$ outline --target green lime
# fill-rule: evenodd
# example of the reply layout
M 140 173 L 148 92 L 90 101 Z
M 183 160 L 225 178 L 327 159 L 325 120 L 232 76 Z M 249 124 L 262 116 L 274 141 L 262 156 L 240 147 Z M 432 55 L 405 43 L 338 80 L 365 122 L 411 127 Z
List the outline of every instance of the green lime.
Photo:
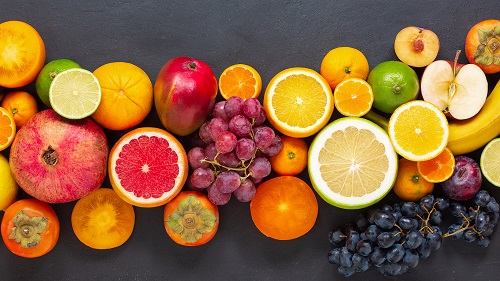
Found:
M 56 76 L 50 86 L 49 92 L 50 106 L 60 115 L 69 119 L 82 119 L 89 116 L 96 111 L 100 103 L 102 95 L 100 83 L 93 73 L 87 70 L 79 68 L 74 68 L 63 71 Z
M 373 91 L 374 97 L 373 107 L 385 113 L 391 113 L 399 106 L 409 101 L 416 99 L 419 91 L 419 81 L 416 72 L 409 66 L 399 61 L 386 61 L 377 65 L 368 75 L 367 81 L 371 86 Z
M 50 107 L 49 92 L 50 86 L 52 82 L 56 75 L 65 70 L 75 68 L 80 68 L 79 64 L 71 60 L 67 59 L 57 59 L 48 63 L 43 67 L 38 76 L 36 80 L 36 91 L 42 102 L 46 105 Z

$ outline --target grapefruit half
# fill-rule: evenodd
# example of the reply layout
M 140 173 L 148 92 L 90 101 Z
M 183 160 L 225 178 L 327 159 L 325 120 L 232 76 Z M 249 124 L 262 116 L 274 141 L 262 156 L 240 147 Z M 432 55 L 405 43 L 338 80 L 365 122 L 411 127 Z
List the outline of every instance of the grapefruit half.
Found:
M 111 184 L 116 193 L 125 201 L 135 206 L 148 208 L 157 207 L 166 204 L 179 193 L 187 179 L 188 167 L 187 155 L 181 143 L 170 133 L 162 129 L 151 127 L 141 127 L 128 132 L 117 141 L 110 153 L 108 171 Z

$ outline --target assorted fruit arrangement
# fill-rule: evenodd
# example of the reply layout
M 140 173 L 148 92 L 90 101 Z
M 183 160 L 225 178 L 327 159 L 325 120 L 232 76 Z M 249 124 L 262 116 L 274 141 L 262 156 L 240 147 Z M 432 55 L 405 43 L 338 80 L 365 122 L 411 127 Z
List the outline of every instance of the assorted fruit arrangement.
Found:
M 112 249 L 124 244 L 132 234 L 135 223 L 134 208 L 164 207 L 164 230 L 178 245 L 199 246 L 207 243 L 216 235 L 220 221 L 219 210 L 234 197 L 243 204 L 248 204 L 255 227 L 265 236 L 278 240 L 292 240 L 307 234 L 315 224 L 318 214 L 316 194 L 334 207 L 357 210 L 370 207 L 368 211 L 359 214 L 355 223 L 333 229 L 327 237 L 333 248 L 328 252 L 328 262 L 338 265 L 339 273 L 347 277 L 375 266 L 383 275 L 399 275 L 410 270 L 440 247 L 444 238 L 461 239 L 487 247 L 499 219 L 500 209 L 494 197 L 481 187 L 485 181 L 500 187 L 500 110 L 500 81 L 489 94 L 487 75 L 500 72 L 500 19 L 480 21 L 471 28 L 465 40 L 466 65 L 458 64 L 459 50 L 453 61 L 436 60 L 440 46 L 438 35 L 427 29 L 412 26 L 404 28 L 395 36 L 394 50 L 399 60 L 385 61 L 370 70 L 367 58 L 360 50 L 347 46 L 337 47 L 326 53 L 318 71 L 298 66 L 282 70 L 269 81 L 262 96 L 262 79 L 257 70 L 247 64 L 235 64 L 226 68 L 218 78 L 204 61 L 186 57 L 176 57 L 165 63 L 153 83 L 146 72 L 129 62 L 109 62 L 91 72 L 72 60 L 61 58 L 45 63 L 45 45 L 37 30 L 24 21 L 0 22 L 0 151 L 9 149 L 9 158 L 0 153 L 0 209 L 5 211 L 1 224 L 2 238 L 8 249 L 18 255 L 32 258 L 47 254 L 58 242 L 60 223 L 50 204 L 76 202 L 70 219 L 74 234 L 85 245 L 94 249 Z M 154 107 L 163 128 L 139 126 Z M 403 202 L 377 207 L 377 203 L 392 190 Z M 105 130 L 123 132 L 110 149 Z M 480 162 L 464 155 L 482 148 Z M 20 88 L 36 82 L 36 96 Z M 448 228 L 441 228 L 448 215 L 457 219 Z M 437 184 L 445 194 L 439 197 L 432 195 Z M 18 200 L 19 187 L 31 198 Z M 305 172 L 309 177 L 311 186 L 297 175 Z M 331 120 L 335 108 L 343 117 Z M 190 138 L 190 143 L 181 143 L 180 137 Z M 424 68 L 420 79 L 415 67 Z M 103 184 L 108 175 L 111 186 Z

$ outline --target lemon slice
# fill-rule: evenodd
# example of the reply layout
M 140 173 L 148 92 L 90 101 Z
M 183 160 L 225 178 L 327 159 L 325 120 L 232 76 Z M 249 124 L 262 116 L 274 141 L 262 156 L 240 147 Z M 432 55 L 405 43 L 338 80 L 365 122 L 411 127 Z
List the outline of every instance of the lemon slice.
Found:
M 397 175 L 398 157 L 386 132 L 374 123 L 363 118 L 355 117 L 343 117 L 332 122 L 323 128 L 315 137 L 309 150 L 308 161 L 308 169 L 312 185 L 320 196 L 327 202 L 340 208 L 349 209 L 360 209 L 371 205 L 379 201 L 391 190 Z
M 495 138 L 488 143 L 483 150 L 481 154 L 480 161 L 480 166 L 483 176 L 492 184 L 500 188 L 500 138 Z
M 89 116 L 97 110 L 101 100 L 101 88 L 98 80 L 93 73 L 84 69 L 73 68 L 62 72 L 57 75 L 52 82 L 49 91 L 50 104 L 55 111 L 62 116 L 69 119 L 81 119 Z

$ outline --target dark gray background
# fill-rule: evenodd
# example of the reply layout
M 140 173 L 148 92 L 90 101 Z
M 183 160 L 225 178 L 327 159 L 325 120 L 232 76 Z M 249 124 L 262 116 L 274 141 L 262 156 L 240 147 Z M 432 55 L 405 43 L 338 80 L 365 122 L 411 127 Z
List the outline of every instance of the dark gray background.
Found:
M 477 1 L 380 1 L 341 0 L 333 1 L 238 1 L 75 1 L 3 1 L 0 9 L 0 22 L 15 19 L 26 21 L 37 29 L 46 43 L 47 61 L 60 58 L 69 58 L 91 71 L 108 62 L 125 61 L 133 63 L 145 70 L 153 82 L 163 64 L 175 56 L 188 56 L 203 60 L 212 67 L 217 77 L 227 66 L 237 63 L 246 63 L 256 68 L 263 77 L 263 90 L 275 74 L 288 67 L 301 66 L 318 70 L 322 59 L 329 50 L 339 46 L 356 47 L 365 54 L 372 68 L 382 61 L 394 59 L 393 40 L 399 30 L 410 25 L 429 28 L 438 34 L 442 46 L 437 59 L 453 60 L 456 50 L 463 49 L 466 33 L 475 23 L 488 18 L 498 18 L 500 11 L 497 0 Z M 233 199 L 228 205 L 220 207 L 220 225 L 218 233 L 209 244 L 199 247 L 185 247 L 174 244 L 163 228 L 163 207 L 148 209 L 136 208 L 136 225 L 130 240 L 119 248 L 102 251 L 90 249 L 78 241 L 71 228 L 70 217 L 74 203 L 53 205 L 61 221 L 61 236 L 55 248 L 48 255 L 35 259 L 26 259 L 15 256 L 0 241 L 0 280 L 192 280 L 196 279 L 209 280 L 344 280 L 326 259 L 329 248 L 327 236 L 330 229 L 353 221 L 358 211 L 342 210 L 327 204 L 318 197 L 319 213 L 316 224 L 306 236 L 290 241 L 277 241 L 263 236 L 252 223 L 248 205 Z M 486 249 L 460 241 L 445 240 L 441 248 L 404 276 L 405 280 L 498 280 L 500 261 L 500 236 L 495 234 L 490 247 Z M 377 280 L 385 279 L 372 268 L 368 273 L 355 274 L 350 280 Z M 162 126 L 154 109 L 140 126 Z M 110 147 L 124 133 L 107 131 Z M 486 182 L 483 187 L 500 199 L 500 191 Z M 393 203 L 399 201 L 391 192 L 382 202 Z M 498 80 L 499 74 L 488 76 L 491 88 Z M 32 84 L 24 88 L 35 95 Z M 310 183 L 307 172 L 300 177 Z M 465 52 L 458 61 L 465 63 Z M 469 154 L 478 159 L 478 152 Z M 420 76 L 423 69 L 415 69 Z M 111 187 L 107 179 L 104 186 Z M 1 153 L 8 156 L 8 150 Z

